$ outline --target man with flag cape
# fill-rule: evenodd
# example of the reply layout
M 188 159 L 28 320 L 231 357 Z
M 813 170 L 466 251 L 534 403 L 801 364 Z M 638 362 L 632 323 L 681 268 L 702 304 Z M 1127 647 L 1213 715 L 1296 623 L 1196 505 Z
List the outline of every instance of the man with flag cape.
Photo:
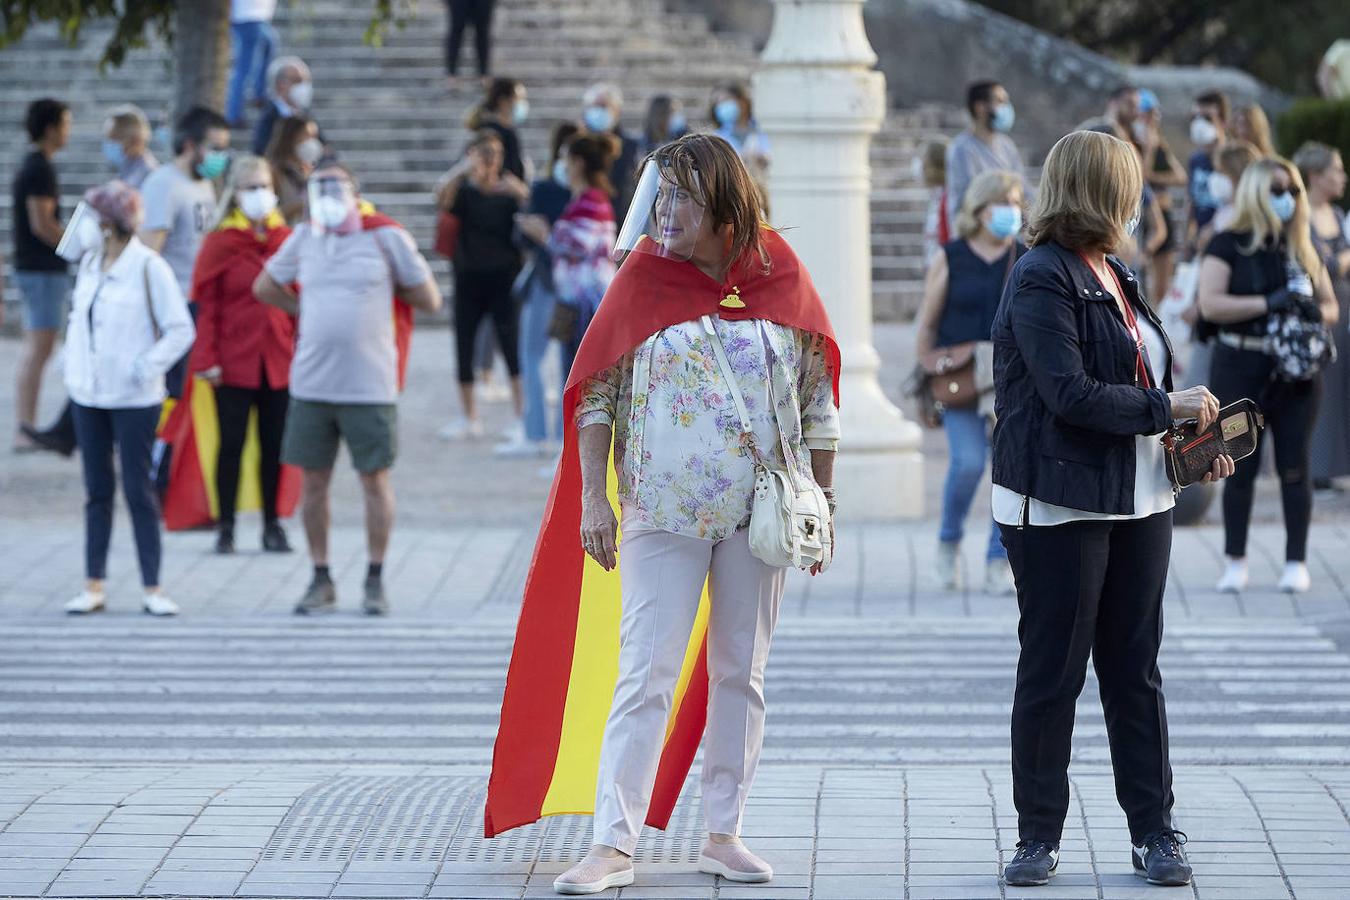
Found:
M 666 827 L 706 727 L 703 798 L 709 834 L 699 869 L 739 881 L 768 881 L 773 871 L 739 842 L 740 820 L 762 745 L 764 666 L 786 574 L 751 555 L 747 534 L 756 460 L 817 480 L 828 496 L 838 435 L 838 348 L 821 299 L 787 241 L 762 223 L 755 184 L 728 143 L 712 135 L 691 135 L 663 147 L 648 158 L 615 251 L 626 256 L 579 348 L 564 394 L 564 447 L 529 572 L 506 688 L 486 806 L 485 831 L 488 838 L 552 814 L 595 813 L 595 844 L 585 859 L 554 882 L 559 893 L 585 894 L 633 882 L 631 858 L 642 824 Z

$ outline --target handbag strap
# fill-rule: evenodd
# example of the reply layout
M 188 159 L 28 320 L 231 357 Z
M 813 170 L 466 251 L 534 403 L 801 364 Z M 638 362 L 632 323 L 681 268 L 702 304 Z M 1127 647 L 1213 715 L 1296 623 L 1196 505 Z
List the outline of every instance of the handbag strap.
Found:
M 736 380 L 720 336 L 716 330 L 710 316 L 705 315 L 700 318 L 704 328 L 710 339 L 719 367 L 731 393 L 740 421 L 742 434 L 749 446 L 756 464 L 765 468 L 769 467 L 757 445 L 744 398 Z M 771 370 L 767 377 L 770 408 L 783 452 L 788 476 L 794 490 L 800 492 L 797 477 L 797 457 L 777 421 L 776 401 L 773 390 L 773 380 Z M 762 320 L 757 325 L 765 351 L 767 368 L 772 368 L 773 355 Z

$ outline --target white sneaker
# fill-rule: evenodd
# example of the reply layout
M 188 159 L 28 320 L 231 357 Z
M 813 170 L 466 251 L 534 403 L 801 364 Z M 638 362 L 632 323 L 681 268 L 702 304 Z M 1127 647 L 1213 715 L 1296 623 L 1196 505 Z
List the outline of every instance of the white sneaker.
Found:
M 179 606 L 172 600 L 160 592 L 145 593 L 143 609 L 145 613 L 155 616 L 177 616 L 180 611 Z
M 1305 562 L 1287 561 L 1278 583 L 1278 591 L 1285 593 L 1306 593 L 1311 588 L 1311 580 L 1309 571 Z
M 1238 594 L 1247 588 L 1249 578 L 1248 567 L 1245 559 L 1228 558 L 1224 571 L 1216 586 L 1216 590 L 1221 593 Z
M 505 380 L 495 377 L 488 381 L 478 383 L 477 389 L 479 398 L 486 402 L 502 402 L 510 400 L 512 396 L 510 386 Z
M 1008 560 L 1004 558 L 996 558 L 988 560 L 986 568 L 984 589 L 986 593 L 995 596 L 1009 596 L 1016 593 L 1015 579 Z
M 934 562 L 934 571 L 939 587 L 945 590 L 957 590 L 962 587 L 963 581 L 961 572 L 959 543 L 940 541 L 937 550 Z
M 581 861 L 557 877 L 552 885 L 556 893 L 570 895 L 581 895 L 598 893 L 613 887 L 624 887 L 634 882 L 634 868 L 630 857 L 622 855 L 611 857 L 599 857 L 589 854 Z
M 506 458 L 545 458 L 551 453 L 551 447 L 547 441 L 537 441 L 520 438 L 506 441 L 497 445 L 494 449 L 494 456 Z
M 85 590 L 64 605 L 64 611 L 69 614 L 80 615 L 104 611 L 105 607 L 105 595 L 101 593 L 94 593 Z
M 446 441 L 475 440 L 482 438 L 484 434 L 484 430 L 481 420 L 461 417 L 448 424 L 438 431 L 438 437 Z

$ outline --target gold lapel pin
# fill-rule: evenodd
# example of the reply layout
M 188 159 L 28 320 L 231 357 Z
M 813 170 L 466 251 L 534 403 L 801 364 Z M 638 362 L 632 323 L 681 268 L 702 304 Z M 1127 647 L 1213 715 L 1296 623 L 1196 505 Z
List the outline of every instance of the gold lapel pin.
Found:
M 745 309 L 746 305 L 739 295 L 739 287 L 733 286 L 730 293 L 725 296 L 720 302 L 721 307 L 729 309 Z

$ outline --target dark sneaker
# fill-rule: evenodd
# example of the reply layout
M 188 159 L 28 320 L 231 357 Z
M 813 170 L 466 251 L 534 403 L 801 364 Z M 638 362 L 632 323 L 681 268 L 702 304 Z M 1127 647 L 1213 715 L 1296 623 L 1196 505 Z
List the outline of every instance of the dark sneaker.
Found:
M 226 555 L 235 553 L 234 527 L 232 522 L 221 521 L 218 526 L 215 551 L 218 554 Z
M 381 579 L 375 578 L 367 578 L 364 584 L 363 612 L 368 615 L 377 616 L 387 615 L 389 611 L 389 606 Z
M 1151 884 L 1166 886 L 1188 886 L 1192 879 L 1192 869 L 1187 860 L 1182 845 L 1188 841 L 1184 832 L 1171 829 L 1165 829 L 1154 833 L 1145 838 L 1142 845 L 1133 847 L 1132 860 L 1135 874 L 1146 879 Z
M 334 584 L 330 581 L 313 581 L 300 601 L 295 608 L 295 613 L 302 615 L 332 613 L 336 608 L 336 593 Z
M 277 521 L 265 524 L 262 539 L 262 547 L 265 552 L 278 553 L 291 553 L 292 549 L 285 532 Z
M 21 432 L 41 449 L 57 453 L 66 457 L 70 457 L 76 448 L 75 443 L 58 432 L 55 428 L 42 430 L 38 430 L 28 425 L 22 425 Z
M 1018 842 L 1015 858 L 1004 868 L 1004 879 L 1008 886 L 1039 886 L 1047 884 L 1057 870 L 1059 851 L 1058 845 L 1047 841 L 1031 840 Z

